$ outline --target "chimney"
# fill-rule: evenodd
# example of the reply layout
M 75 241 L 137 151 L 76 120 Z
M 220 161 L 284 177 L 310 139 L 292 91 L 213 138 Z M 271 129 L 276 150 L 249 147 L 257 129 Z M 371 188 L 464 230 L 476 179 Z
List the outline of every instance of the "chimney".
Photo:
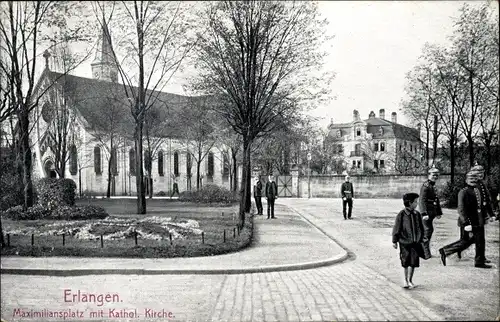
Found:
M 369 115 L 369 119 L 375 118 L 375 114 L 374 111 L 371 111 Z
M 392 112 L 391 117 L 391 119 L 393 123 L 397 123 L 397 114 L 396 112 Z
M 380 109 L 379 114 L 379 118 L 381 119 L 385 119 L 385 109 Z
M 357 110 L 353 110 L 353 121 L 358 121 L 360 119 L 359 116 L 359 112 Z

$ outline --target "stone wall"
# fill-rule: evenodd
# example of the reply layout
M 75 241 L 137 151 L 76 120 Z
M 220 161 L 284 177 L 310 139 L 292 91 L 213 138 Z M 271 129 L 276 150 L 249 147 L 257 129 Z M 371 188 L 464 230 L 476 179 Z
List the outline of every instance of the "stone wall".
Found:
M 355 198 L 398 198 L 407 192 L 414 192 L 419 193 L 423 182 L 427 179 L 427 175 L 416 175 L 412 176 L 402 175 L 354 175 L 350 177 L 354 187 Z M 346 177 L 342 175 L 315 175 L 310 177 L 310 192 L 312 198 L 319 198 L 323 197 L 330 198 L 340 198 L 340 187 Z M 308 180 L 307 176 L 301 176 L 292 182 L 298 182 L 298 188 L 292 187 L 293 196 L 296 197 L 308 198 Z M 441 175 L 437 183 L 437 189 L 442 190 L 450 178 L 450 175 Z

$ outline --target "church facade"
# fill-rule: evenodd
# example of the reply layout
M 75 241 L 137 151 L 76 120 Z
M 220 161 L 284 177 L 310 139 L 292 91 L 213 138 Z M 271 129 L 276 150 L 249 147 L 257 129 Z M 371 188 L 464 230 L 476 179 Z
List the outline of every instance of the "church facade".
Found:
M 329 147 L 336 157 L 338 162 L 343 164 L 339 168 L 345 168 L 347 172 L 357 174 L 367 173 L 394 174 L 410 174 L 419 173 L 425 165 L 422 146 L 420 138 L 420 129 L 411 128 L 397 123 L 397 112 L 392 112 L 391 121 L 385 119 L 385 109 L 380 109 L 378 118 L 372 110 L 367 119 L 362 120 L 357 110 L 353 110 L 353 118 L 351 122 L 345 123 L 331 123 L 328 127 L 328 134 L 325 140 L 325 145 Z
M 85 78 L 51 71 L 49 67 L 50 55 L 45 53 L 46 66 L 34 91 L 45 91 L 50 84 L 50 89 L 43 94 L 38 105 L 33 114 L 34 127 L 30 138 L 33 143 L 34 156 L 33 171 L 35 178 L 50 177 L 59 177 L 55 170 L 55 165 L 60 154 L 53 148 L 64 142 L 67 152 L 66 166 L 64 177 L 75 181 L 78 193 L 85 195 L 105 195 L 108 188 L 108 165 L 112 173 L 110 184 L 111 196 L 136 195 L 136 175 L 135 154 L 133 137 L 134 125 L 124 86 L 117 82 L 118 70 L 113 63 L 111 45 L 101 36 L 95 58 L 91 65 L 93 78 Z M 148 90 L 148 95 L 155 98 L 150 110 L 155 117 L 164 120 L 149 137 L 143 136 L 143 151 L 154 141 L 151 158 L 145 153 L 143 163 L 152 165 L 144 168 L 144 175 L 152 180 L 153 193 L 168 195 L 176 182 L 180 191 L 196 190 L 197 164 L 196 153 L 189 148 L 193 145 L 185 139 L 182 128 L 176 124 L 176 117 L 182 109 L 190 108 L 190 104 L 196 103 L 200 98 Z M 214 145 L 206 153 L 199 167 L 203 185 L 210 183 L 229 188 L 229 161 L 223 146 Z

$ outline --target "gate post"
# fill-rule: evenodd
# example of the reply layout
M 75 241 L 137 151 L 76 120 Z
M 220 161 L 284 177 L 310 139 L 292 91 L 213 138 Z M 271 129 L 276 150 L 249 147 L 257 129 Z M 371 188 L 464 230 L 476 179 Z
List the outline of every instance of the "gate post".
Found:
M 300 197 L 299 194 L 299 180 L 298 182 L 299 174 L 299 170 L 295 165 L 290 171 L 290 173 L 292 177 L 292 186 L 290 189 L 292 192 L 292 196 L 297 198 Z

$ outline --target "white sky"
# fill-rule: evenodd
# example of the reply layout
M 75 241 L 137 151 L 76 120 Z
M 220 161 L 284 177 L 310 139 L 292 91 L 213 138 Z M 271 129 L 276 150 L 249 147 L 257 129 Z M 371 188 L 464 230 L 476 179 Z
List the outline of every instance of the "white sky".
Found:
M 460 1 L 319 1 L 320 13 L 330 21 L 329 32 L 335 35 L 331 43 L 324 46 L 332 47 L 325 68 L 338 74 L 332 84 L 332 92 L 337 98 L 326 106 L 320 106 L 310 114 L 323 118 L 319 124 L 323 127 L 329 124 L 332 117 L 335 122 L 349 122 L 352 118 L 352 111 L 357 108 L 362 119 L 368 118 L 369 112 L 373 110 L 378 117 L 380 108 L 385 108 L 386 119 L 390 120 L 390 116 L 393 111 L 398 112 L 398 123 L 406 123 L 400 109 L 400 102 L 404 96 L 405 76 L 416 64 L 425 42 L 445 44 L 453 29 L 453 17 L 458 17 L 458 10 L 464 2 Z M 183 94 L 182 83 L 186 80 L 180 74 L 164 91 Z M 73 74 L 85 77 L 91 77 L 90 61 L 78 68 Z M 480 1 L 470 1 L 479 5 Z M 494 4 L 498 9 L 498 1 Z

